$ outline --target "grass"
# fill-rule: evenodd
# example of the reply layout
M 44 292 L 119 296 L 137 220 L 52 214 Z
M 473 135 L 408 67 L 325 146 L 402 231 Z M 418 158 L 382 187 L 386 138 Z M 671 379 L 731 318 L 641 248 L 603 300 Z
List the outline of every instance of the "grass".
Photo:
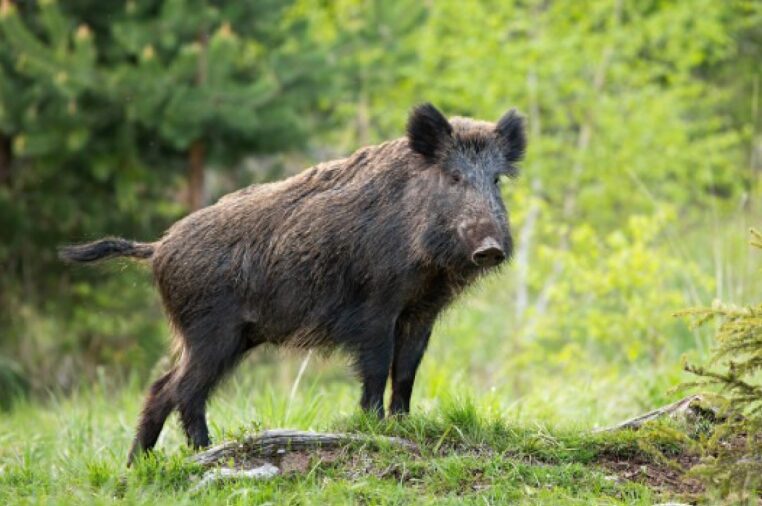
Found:
M 450 398 L 426 413 L 418 412 L 410 417 L 381 421 L 349 411 L 325 409 L 328 399 L 307 386 L 290 407 L 279 400 L 279 391 L 260 395 L 262 411 L 239 409 L 244 402 L 246 379 L 236 378 L 211 405 L 210 418 L 214 440 L 238 438 L 262 428 L 283 427 L 324 430 L 336 430 L 400 436 L 414 441 L 421 451 L 413 453 L 383 446 L 378 452 L 360 445 L 342 451 L 323 462 L 314 455 L 303 471 L 264 482 L 239 481 L 193 490 L 203 469 L 186 461 L 189 451 L 184 445 L 175 420 L 170 420 L 158 450 L 129 470 L 123 465 L 140 399 L 137 387 L 114 392 L 102 387 L 62 400 L 54 396 L 45 407 L 22 402 L 0 420 L 0 504 L 238 504 L 261 503 L 286 504 L 402 504 L 406 503 L 469 504 L 651 504 L 666 494 L 648 486 L 619 478 L 604 465 L 610 458 L 625 459 L 635 456 L 653 462 L 652 451 L 668 456 L 687 450 L 684 441 L 668 432 L 597 434 L 572 426 L 563 427 L 510 421 L 469 399 Z M 317 395 L 315 402 L 306 402 L 305 394 Z

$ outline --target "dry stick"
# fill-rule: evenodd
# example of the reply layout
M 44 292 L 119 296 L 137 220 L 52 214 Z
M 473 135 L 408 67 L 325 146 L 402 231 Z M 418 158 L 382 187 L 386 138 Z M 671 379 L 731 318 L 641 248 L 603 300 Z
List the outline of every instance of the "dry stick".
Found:
M 306 369 L 311 357 L 313 351 L 314 350 L 310 349 L 301 364 L 298 372 L 290 392 L 288 403 L 286 410 L 286 414 L 285 419 L 287 420 L 294 399 L 303 375 Z
M 594 429 L 594 433 L 615 431 L 625 429 L 637 430 L 645 423 L 664 416 L 685 413 L 696 409 L 696 403 L 701 402 L 704 398 L 700 394 L 695 394 L 668 405 L 627 420 L 609 427 Z
M 284 429 L 275 429 L 262 432 L 255 436 L 250 436 L 241 441 L 233 441 L 222 443 L 190 457 L 191 461 L 205 466 L 209 466 L 236 456 L 257 457 L 264 458 L 278 456 L 290 451 L 297 451 L 317 449 L 336 448 L 352 443 L 360 443 L 377 445 L 388 444 L 409 451 L 417 451 L 417 445 L 409 440 L 397 437 L 380 436 L 344 433 L 322 433 Z

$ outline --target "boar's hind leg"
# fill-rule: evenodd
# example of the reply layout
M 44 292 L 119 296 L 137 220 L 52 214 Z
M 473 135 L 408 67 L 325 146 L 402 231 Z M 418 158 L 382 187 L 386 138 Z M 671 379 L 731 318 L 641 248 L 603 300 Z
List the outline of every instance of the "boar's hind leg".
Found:
M 153 383 L 146 398 L 139 422 L 136 435 L 131 448 L 128 459 L 128 467 L 139 453 L 152 449 L 157 441 L 166 419 L 174 407 L 173 393 L 170 384 L 175 372 L 174 368 Z
M 432 325 L 428 323 L 424 324 L 400 321 L 397 326 L 395 335 L 394 356 L 391 373 L 392 385 L 392 395 L 390 407 L 391 414 L 401 414 L 408 413 L 410 409 L 410 400 L 417 369 L 427 346 L 432 329 Z
M 232 325 L 224 320 L 226 315 L 216 315 L 216 319 L 208 324 L 201 324 L 184 331 L 185 340 L 188 344 L 183 351 L 183 355 L 175 384 L 174 398 L 179 412 L 182 425 L 191 446 L 198 448 L 208 446 L 210 441 L 205 412 L 207 399 L 216 385 L 237 363 L 247 350 L 258 344 L 246 339 L 241 325 Z

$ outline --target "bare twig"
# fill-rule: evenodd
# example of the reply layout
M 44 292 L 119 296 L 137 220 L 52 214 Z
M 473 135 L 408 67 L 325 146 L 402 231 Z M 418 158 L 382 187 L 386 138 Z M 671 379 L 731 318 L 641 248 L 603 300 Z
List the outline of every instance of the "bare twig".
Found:
M 688 413 L 697 414 L 703 410 L 699 405 L 705 398 L 699 394 L 695 394 L 668 405 L 627 420 L 612 426 L 603 428 L 595 429 L 594 433 L 603 432 L 608 432 L 626 429 L 637 430 L 648 422 L 666 416 L 684 415 Z
M 309 362 L 313 351 L 311 348 L 307 353 L 301 364 L 298 372 L 291 389 L 289 397 L 288 404 L 286 410 L 286 420 L 289 413 L 301 380 Z

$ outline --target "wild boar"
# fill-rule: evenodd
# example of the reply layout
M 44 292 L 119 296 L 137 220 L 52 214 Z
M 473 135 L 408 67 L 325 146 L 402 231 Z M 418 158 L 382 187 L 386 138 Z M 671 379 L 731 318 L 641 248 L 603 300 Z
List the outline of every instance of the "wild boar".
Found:
M 174 331 L 177 351 L 175 365 L 150 387 L 128 461 L 155 445 L 166 418 L 176 408 L 191 446 L 204 447 L 210 443 L 204 408 L 212 389 L 248 351 L 264 343 L 305 348 L 339 348 L 351 356 L 362 384 L 361 408 L 384 415 L 383 398 L 388 378 L 392 386 L 390 413 L 408 413 L 414 379 L 437 316 L 470 283 L 511 256 L 512 238 L 499 186 L 501 176 L 514 176 L 526 146 L 524 120 L 512 109 L 495 123 L 456 117 L 448 121 L 433 105 L 423 104 L 411 111 L 405 137 L 360 149 L 348 158 L 322 163 L 285 180 L 243 188 L 178 221 L 155 243 L 141 243 L 114 237 L 60 249 L 61 258 L 75 262 L 90 262 L 113 257 L 136 257 L 149 262 Z

